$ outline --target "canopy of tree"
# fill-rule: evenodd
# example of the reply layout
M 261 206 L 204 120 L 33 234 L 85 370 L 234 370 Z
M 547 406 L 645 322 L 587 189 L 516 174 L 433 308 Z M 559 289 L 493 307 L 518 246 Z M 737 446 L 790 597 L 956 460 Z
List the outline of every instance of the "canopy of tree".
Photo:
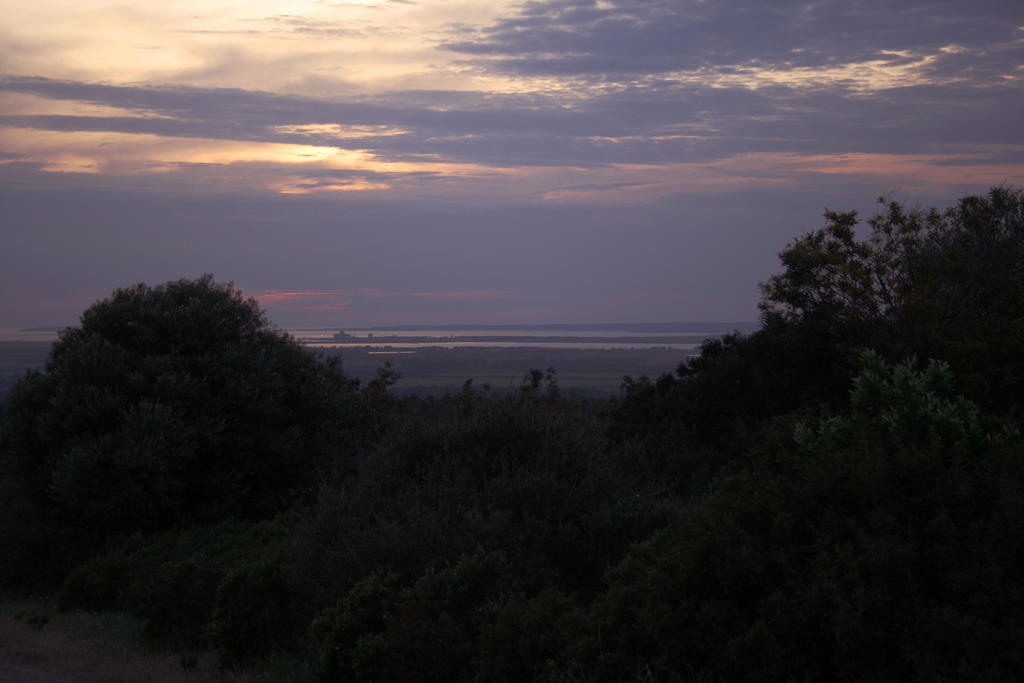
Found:
M 870 232 L 865 239 L 857 239 L 857 213 L 825 212 L 826 225 L 793 241 L 779 254 L 784 269 L 762 284 L 762 330 L 747 336 L 736 334 L 704 343 L 701 355 L 680 365 L 676 376 L 663 376 L 657 383 L 627 381 L 628 397 L 615 430 L 652 437 L 685 429 L 705 440 L 720 441 L 755 421 L 804 407 L 825 406 L 835 409 L 848 405 L 849 387 L 863 351 L 871 348 L 893 363 L 910 357 L 942 359 L 949 364 L 960 390 L 987 410 L 1018 420 L 1024 417 L 1024 342 L 1024 193 L 1006 188 L 994 188 L 985 196 L 966 196 L 945 211 L 906 208 L 899 203 L 882 197 L 878 214 L 867 222 Z
M 780 255 L 784 270 L 763 284 L 761 309 L 766 332 L 785 326 L 813 329 L 831 338 L 836 347 L 873 348 L 893 358 L 907 357 L 940 358 L 949 362 L 969 393 L 985 405 L 1002 411 L 1022 408 L 1019 388 L 1024 368 L 1024 254 L 1024 200 L 1020 191 L 994 187 L 987 196 L 967 196 L 945 211 L 908 210 L 896 201 L 880 199 L 881 211 L 868 222 L 871 232 L 867 240 L 858 241 L 855 235 L 856 213 L 826 213 L 827 226 L 795 240 Z
M 261 518 L 286 508 L 315 487 L 318 469 L 342 447 L 353 410 L 352 392 L 335 365 L 324 364 L 288 336 L 272 328 L 254 301 L 209 276 L 152 287 L 142 284 L 120 290 L 84 311 L 79 326 L 63 330 L 43 370 L 30 372 L 14 388 L 5 403 L 5 419 L 0 435 L 4 448 L 0 464 L 7 500 L 33 520 L 31 537 L 22 540 L 33 545 L 76 542 L 86 546 L 118 533 L 163 529 L 181 523 L 237 516 Z

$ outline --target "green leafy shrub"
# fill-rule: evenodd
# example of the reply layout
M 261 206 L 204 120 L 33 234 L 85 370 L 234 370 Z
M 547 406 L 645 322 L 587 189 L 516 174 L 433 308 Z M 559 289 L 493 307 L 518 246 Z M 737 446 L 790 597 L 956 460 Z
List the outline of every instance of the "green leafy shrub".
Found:
M 191 647 L 214 645 L 232 664 L 253 653 L 240 641 L 250 637 L 255 644 L 283 644 L 286 632 L 296 630 L 290 619 L 278 620 L 286 611 L 287 593 L 281 571 L 280 549 L 286 530 L 276 522 L 225 522 L 213 526 L 148 535 L 134 534 L 75 568 L 66 579 L 59 595 L 60 609 L 116 610 L 130 612 L 142 620 L 146 635 L 153 641 Z
M 598 591 L 605 566 L 618 560 L 632 544 L 668 518 L 670 508 L 661 484 L 646 480 L 647 473 L 629 446 L 608 448 L 599 414 L 573 399 L 543 395 L 477 397 L 470 405 L 461 395 L 441 401 L 406 401 L 387 434 L 362 458 L 357 475 L 324 486 L 318 503 L 301 522 L 293 554 L 304 577 L 306 603 L 331 604 L 340 601 L 355 583 L 380 566 L 405 577 L 416 576 L 439 561 L 453 561 L 478 547 L 504 551 L 518 574 L 530 577 L 530 592 L 552 584 L 569 591 Z
M 461 557 L 454 564 L 427 570 L 413 584 L 400 588 L 397 575 L 378 571 L 357 584 L 339 606 L 324 613 L 312 626 L 325 660 L 325 680 L 451 681 L 466 678 L 477 655 L 480 629 L 494 616 L 493 602 L 503 600 L 513 588 L 511 567 L 503 553 L 479 550 Z
M 296 630 L 291 609 L 288 585 L 279 561 L 259 560 L 230 569 L 219 583 L 208 630 L 211 644 L 216 651 L 223 666 L 233 668 L 277 650 L 284 650 L 294 643 Z
M 573 679 L 571 663 L 581 654 L 576 651 L 579 641 L 587 639 L 590 635 L 587 631 L 589 623 L 584 612 L 572 597 L 548 587 L 531 598 L 522 595 L 510 596 L 498 607 L 492 617 L 483 624 L 480 636 L 480 654 L 475 667 L 480 678 L 507 681 L 524 681 Z
M 352 680 L 359 671 L 368 669 L 379 670 L 386 666 L 384 633 L 398 600 L 398 575 L 378 569 L 355 584 L 340 604 L 324 611 L 312 624 L 311 631 L 321 653 L 325 679 Z
M 730 464 L 701 495 L 692 498 L 674 523 L 637 547 L 610 573 L 607 592 L 595 602 L 593 616 L 602 626 L 604 656 L 597 670 L 612 678 L 633 676 L 637 661 L 666 676 L 689 674 L 719 680 L 1009 679 L 1020 668 L 1024 633 L 1017 617 L 1024 605 L 1024 550 L 1018 533 L 1024 516 L 1024 448 L 1014 429 L 989 429 L 976 405 L 954 394 L 949 369 L 938 362 L 917 371 L 911 362 L 889 367 L 875 354 L 864 354 L 848 412 L 813 424 L 789 418 L 792 440 L 776 429 L 770 442 Z M 590 643 L 591 662 L 599 645 Z

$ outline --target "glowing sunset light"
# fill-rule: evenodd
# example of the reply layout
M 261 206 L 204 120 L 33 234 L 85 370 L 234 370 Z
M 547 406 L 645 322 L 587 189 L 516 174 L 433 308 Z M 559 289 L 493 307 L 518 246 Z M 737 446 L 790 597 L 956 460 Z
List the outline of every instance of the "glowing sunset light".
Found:
M 10 129 L 0 129 L 0 140 L 8 150 L 24 155 L 24 159 L 51 164 L 53 158 L 66 158 L 72 154 L 112 173 L 165 172 L 175 164 L 224 164 L 265 161 L 286 164 L 304 164 L 326 161 L 339 167 L 351 166 L 366 157 L 361 153 L 329 147 L 215 140 L 104 132 L 59 132 L 47 131 L 31 136 L 20 136 Z
M 370 135 L 377 136 L 389 136 L 405 134 L 409 132 L 398 128 L 383 126 L 364 125 L 360 126 L 342 126 L 338 124 L 305 124 L 301 125 L 289 125 L 273 126 L 272 131 L 277 133 L 313 136 L 320 136 L 342 140 L 365 137 Z
M 367 181 L 363 179 L 354 179 L 344 183 L 312 183 L 300 181 L 294 181 L 277 185 L 275 189 L 282 194 L 301 195 L 334 192 L 360 192 L 390 189 L 392 187 L 389 183 Z

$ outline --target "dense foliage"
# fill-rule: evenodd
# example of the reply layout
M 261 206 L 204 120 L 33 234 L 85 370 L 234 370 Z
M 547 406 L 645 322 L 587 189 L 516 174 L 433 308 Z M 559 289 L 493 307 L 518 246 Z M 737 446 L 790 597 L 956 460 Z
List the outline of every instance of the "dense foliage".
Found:
M 764 283 L 760 331 L 709 341 L 672 376 L 626 379 L 619 398 L 589 401 L 558 390 L 554 372 L 528 371 L 519 392 L 499 395 L 472 385 L 440 398 L 391 396 L 396 374 L 386 366 L 364 390 L 266 325 L 256 306 L 208 279 L 119 291 L 85 313 L 81 329 L 64 332 L 45 370 L 22 379 L 9 398 L 0 435 L 3 484 L 13 503 L 2 511 L 0 569 L 9 585 L 31 564 L 59 595 L 61 607 L 128 611 L 142 619 L 154 643 L 186 651 L 214 648 L 225 667 L 266 671 L 269 656 L 292 663 L 283 680 L 590 680 L 1018 680 L 1024 666 L 1024 441 L 1020 436 L 1024 325 L 1024 196 L 997 187 L 984 197 L 965 197 L 947 211 L 909 210 L 888 199 L 859 240 L 855 214 L 826 213 L 826 227 L 799 237 L 780 254 L 784 270 Z M 174 337 L 188 320 L 192 335 Z
M 1024 198 L 1019 191 L 994 187 L 987 196 L 967 196 L 942 213 L 934 209 L 909 211 L 896 201 L 881 199 L 881 211 L 869 223 L 872 232 L 866 241 L 855 240 L 856 214 L 826 213 L 827 226 L 795 241 L 780 255 L 785 269 L 763 285 L 762 308 L 766 330 L 785 327 L 816 330 L 831 336 L 835 348 L 873 348 L 895 359 L 914 356 L 947 360 L 970 396 L 997 413 L 1024 409 L 1019 390 L 1024 364 L 1024 315 Z
M 348 433 L 356 425 L 354 394 L 335 365 L 323 363 L 286 335 L 271 328 L 256 303 L 208 276 L 151 287 L 142 284 L 120 290 L 82 313 L 80 326 L 62 331 L 43 370 L 31 372 L 16 385 L 6 400 L 0 466 L 8 507 L 4 523 L 17 527 L 32 519 L 23 536 L 7 528 L 3 538 L 8 557 L 22 553 L 29 543 L 53 554 L 46 566 L 58 568 L 70 545 L 86 549 L 114 534 L 165 529 L 181 523 L 216 521 L 226 517 L 262 518 L 280 511 L 315 489 L 318 471 L 347 451 Z
M 825 212 L 826 225 L 793 241 L 779 255 L 785 269 L 762 284 L 762 330 L 747 336 L 738 334 L 706 342 L 700 355 L 680 365 L 676 374 L 651 382 L 630 382 L 616 429 L 656 440 L 660 435 L 688 431 L 704 441 L 730 440 L 765 418 L 804 408 L 840 409 L 848 405 L 849 385 L 863 351 L 871 348 L 893 363 L 912 356 L 945 360 L 950 365 L 959 389 L 986 410 L 1019 421 L 1024 415 L 1024 402 L 1020 389 L 1024 374 L 1024 194 L 1015 190 L 994 187 L 987 196 L 966 196 L 947 210 L 908 210 L 895 200 L 880 199 L 880 210 L 868 223 L 868 239 L 857 239 L 857 213 Z

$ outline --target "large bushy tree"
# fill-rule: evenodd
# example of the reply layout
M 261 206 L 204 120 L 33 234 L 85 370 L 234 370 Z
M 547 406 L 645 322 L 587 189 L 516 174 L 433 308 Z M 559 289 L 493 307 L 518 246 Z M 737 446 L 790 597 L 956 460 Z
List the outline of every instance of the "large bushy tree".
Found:
M 798 238 L 779 254 L 784 270 L 763 283 L 761 309 L 766 334 L 798 328 L 831 340 L 832 347 L 845 350 L 848 361 L 864 348 L 874 348 L 894 360 L 912 355 L 947 360 L 964 388 L 985 406 L 1003 412 L 1020 408 L 1019 388 L 1024 376 L 1024 298 L 1024 192 L 996 186 L 985 195 L 966 196 L 942 212 L 936 209 L 908 209 L 895 200 L 880 198 L 881 209 L 868 223 L 870 234 L 859 240 L 855 231 L 857 213 L 826 213 L 826 226 Z
M 665 376 L 656 383 L 631 383 L 612 428 L 615 436 L 641 435 L 649 441 L 670 432 L 695 434 L 705 440 L 720 441 L 766 418 L 809 407 L 826 406 L 835 411 L 846 406 L 850 381 L 862 351 L 872 348 L 894 363 L 910 356 L 948 361 L 957 385 L 984 409 L 1019 420 L 1024 416 L 1024 343 L 1024 192 L 996 186 L 984 195 L 966 196 L 945 210 L 908 208 L 897 201 L 882 197 L 877 215 L 867 221 L 867 234 L 858 234 L 859 219 L 856 213 L 825 212 L 825 225 L 794 240 L 779 254 L 783 269 L 761 285 L 762 328 L 751 336 L 735 335 L 703 344 L 701 355 L 681 364 L 675 377 Z
M 205 276 L 153 286 L 141 284 L 118 290 L 83 313 L 79 326 L 62 331 L 43 370 L 29 372 L 8 395 L 0 440 L 0 466 L 7 502 L 3 537 L 20 554 L 39 543 L 58 553 L 77 543 L 91 543 L 116 533 L 166 528 L 181 522 L 197 522 L 236 516 L 258 519 L 280 510 L 316 484 L 318 469 L 340 444 L 357 417 L 358 397 L 335 364 L 323 362 L 286 334 L 272 327 L 254 300 L 244 298 L 238 290 Z

